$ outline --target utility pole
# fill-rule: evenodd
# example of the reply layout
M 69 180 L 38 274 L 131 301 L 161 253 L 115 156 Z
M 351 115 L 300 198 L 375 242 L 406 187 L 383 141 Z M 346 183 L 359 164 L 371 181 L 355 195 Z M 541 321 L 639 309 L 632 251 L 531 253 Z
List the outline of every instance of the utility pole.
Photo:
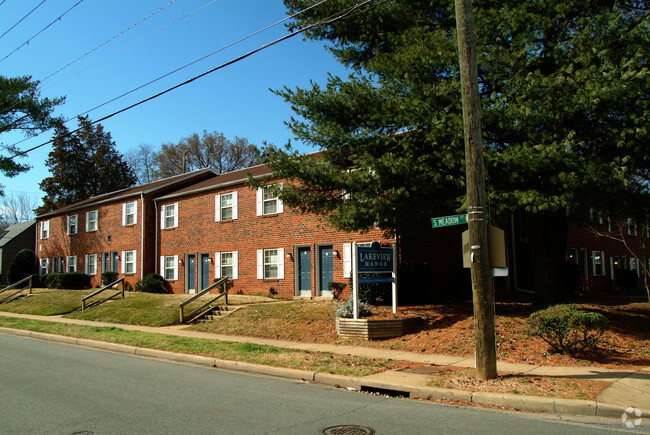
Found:
M 466 163 L 466 178 L 468 202 L 468 218 L 474 315 L 476 375 L 478 379 L 493 379 L 497 377 L 496 362 L 495 317 L 495 307 L 488 244 L 488 220 L 486 210 L 486 199 L 484 173 L 483 146 L 481 124 L 481 111 L 478 81 L 478 73 L 474 24 L 471 0 L 455 0 L 458 45 L 461 76 L 462 102 Z

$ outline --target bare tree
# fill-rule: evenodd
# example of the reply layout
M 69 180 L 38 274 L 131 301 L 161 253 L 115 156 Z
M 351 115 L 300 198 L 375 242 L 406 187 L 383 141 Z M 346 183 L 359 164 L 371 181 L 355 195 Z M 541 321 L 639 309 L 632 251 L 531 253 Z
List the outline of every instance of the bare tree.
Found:
M 38 201 L 32 197 L 24 194 L 20 195 L 2 196 L 0 203 L 0 228 L 4 229 L 9 226 L 18 223 L 26 222 L 35 219 L 35 214 L 34 210 L 38 207 Z
M 142 143 L 135 149 L 130 151 L 126 154 L 125 158 L 128 163 L 133 169 L 136 175 L 139 184 L 145 184 L 156 180 L 158 169 L 155 162 L 156 152 L 151 144 Z

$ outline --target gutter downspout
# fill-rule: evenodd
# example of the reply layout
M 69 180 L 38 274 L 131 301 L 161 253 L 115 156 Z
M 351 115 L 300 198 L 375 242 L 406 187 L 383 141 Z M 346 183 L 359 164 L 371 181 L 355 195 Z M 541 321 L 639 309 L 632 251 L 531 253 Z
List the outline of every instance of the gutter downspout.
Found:
M 141 193 L 142 214 L 141 231 L 141 267 L 141 279 L 145 278 L 144 277 L 145 252 L 144 249 L 144 236 L 145 216 L 145 212 L 144 195 L 145 194 Z
M 154 272 L 159 267 L 159 263 L 158 240 L 158 235 L 159 231 L 158 224 L 159 226 L 158 210 L 157 199 L 154 199 L 155 215 L 155 231 L 154 244 L 155 242 L 154 249 L 154 259 L 155 257 L 154 266 Z M 160 271 L 159 269 L 158 274 L 161 274 L 161 269 Z
M 535 294 L 534 290 L 525 289 L 518 287 L 517 279 L 516 252 L 515 228 L 514 223 L 514 214 L 511 213 L 511 232 L 512 254 L 513 280 L 514 290 L 520 292 L 530 294 Z

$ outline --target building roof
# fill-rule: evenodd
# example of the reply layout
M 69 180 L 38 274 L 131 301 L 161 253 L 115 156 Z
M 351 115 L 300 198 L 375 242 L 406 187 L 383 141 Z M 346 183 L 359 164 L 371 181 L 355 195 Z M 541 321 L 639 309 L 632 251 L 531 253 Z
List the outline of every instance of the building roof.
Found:
M 166 200 L 212 190 L 232 185 L 245 183 L 251 175 L 254 178 L 260 178 L 266 176 L 270 176 L 273 172 L 265 165 L 259 165 L 222 174 L 215 177 L 178 190 L 172 193 L 157 198 L 157 200 Z
M 41 215 L 37 216 L 38 219 L 54 216 L 95 205 L 100 205 L 105 203 L 112 202 L 146 194 L 153 193 L 190 179 L 199 177 L 203 175 L 211 175 L 216 178 L 217 174 L 212 168 L 204 168 L 198 170 L 140 185 L 96 196 Z
M 27 222 L 22 223 L 14 224 L 8 227 L 2 231 L 2 235 L 0 238 L 0 247 L 2 247 L 27 230 L 29 230 L 35 226 L 36 221 L 32 220 Z

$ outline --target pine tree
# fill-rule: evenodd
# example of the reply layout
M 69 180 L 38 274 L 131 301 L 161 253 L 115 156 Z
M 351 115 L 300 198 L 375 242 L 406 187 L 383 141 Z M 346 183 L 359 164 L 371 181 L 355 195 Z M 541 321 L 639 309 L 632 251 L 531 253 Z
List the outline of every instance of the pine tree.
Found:
M 508 0 L 500 2 L 474 1 L 486 166 L 491 216 L 506 218 L 512 211 L 528 214 L 538 229 L 532 243 L 535 288 L 541 304 L 552 302 L 561 288 L 568 218 L 578 222 L 590 208 L 646 215 L 650 209 L 650 196 L 647 188 L 650 148 L 648 133 L 650 76 L 648 70 L 649 50 L 647 21 L 648 11 L 633 2 L 590 0 L 581 3 L 559 1 L 527 2 Z M 386 230 L 406 233 L 431 217 L 462 210 L 465 202 L 462 116 L 453 1 L 396 0 L 374 4 L 350 14 L 347 18 L 311 29 L 306 37 L 330 41 L 332 54 L 352 72 L 346 80 L 331 76 L 326 86 L 278 90 L 298 115 L 287 123 L 297 138 L 324 151 L 319 159 L 269 147 L 264 151 L 275 174 L 299 181 L 281 192 L 286 202 L 307 211 L 325 214 L 339 228 L 365 229 L 377 224 Z M 339 13 L 356 2 L 333 0 L 297 17 L 296 27 Z M 290 12 L 301 10 L 311 2 L 305 0 L 285 0 Z
M 39 185 L 46 194 L 43 198 L 43 204 L 36 212 L 40 214 L 50 211 L 102 194 L 133 186 L 137 181 L 133 170 L 124 160 L 123 156 L 118 153 L 109 133 L 104 131 L 103 127 L 99 124 L 94 126 L 87 117 L 78 117 L 79 129 L 71 134 L 65 126 L 57 127 L 53 143 L 53 149 L 49 154 L 46 164 L 52 175 L 44 179 Z

